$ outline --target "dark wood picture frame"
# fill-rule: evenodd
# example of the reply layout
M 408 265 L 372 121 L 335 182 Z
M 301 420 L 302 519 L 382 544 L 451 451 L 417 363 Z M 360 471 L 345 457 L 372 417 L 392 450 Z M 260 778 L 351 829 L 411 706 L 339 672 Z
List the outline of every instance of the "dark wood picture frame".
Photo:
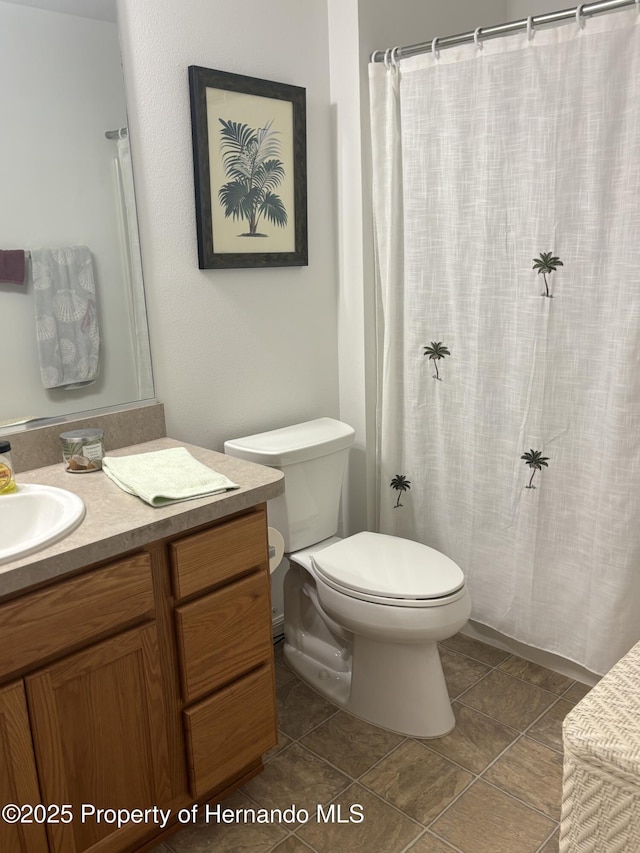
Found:
M 199 269 L 293 266 L 308 265 L 306 143 L 306 93 L 304 88 L 196 66 L 189 66 L 189 76 Z

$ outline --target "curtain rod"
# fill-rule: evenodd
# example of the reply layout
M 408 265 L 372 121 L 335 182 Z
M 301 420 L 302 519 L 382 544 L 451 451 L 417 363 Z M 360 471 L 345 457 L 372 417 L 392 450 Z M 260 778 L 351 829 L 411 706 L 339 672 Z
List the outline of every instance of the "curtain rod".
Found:
M 482 40 L 507 35 L 520 30 L 526 30 L 529 24 L 528 19 L 524 19 L 488 27 L 465 33 L 437 39 L 437 50 L 457 45 L 472 42 L 477 38 Z M 604 0 L 582 5 L 581 14 L 586 17 L 635 5 L 640 6 L 637 0 Z M 554 23 L 576 17 L 579 6 L 564 10 L 531 17 L 531 24 L 534 28 L 541 25 Z M 434 38 L 431 40 L 411 45 L 393 48 L 393 55 L 396 60 L 428 52 L 432 50 Z M 382 62 L 390 51 L 376 50 L 370 56 L 370 62 Z
M 127 127 L 125 127 L 115 130 L 106 131 L 104 136 L 108 139 L 115 139 L 126 138 L 128 134 L 128 130 Z

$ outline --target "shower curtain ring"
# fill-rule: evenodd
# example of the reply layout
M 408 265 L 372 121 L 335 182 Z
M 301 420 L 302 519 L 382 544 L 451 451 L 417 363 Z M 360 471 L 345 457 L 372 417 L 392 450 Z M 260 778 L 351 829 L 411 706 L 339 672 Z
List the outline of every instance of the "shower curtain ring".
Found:
M 396 69 L 398 68 L 398 53 L 401 49 L 400 45 L 395 47 L 391 49 L 390 62 L 392 67 Z
M 431 45 L 431 49 L 435 60 L 438 61 L 440 60 L 440 52 L 437 48 L 437 44 L 439 40 L 439 36 L 433 39 Z
M 527 21 L 527 40 L 530 41 L 532 40 L 534 33 L 533 16 L 528 16 Z
M 483 50 L 483 44 L 480 38 L 480 36 L 482 29 L 481 27 L 477 27 L 474 32 L 474 41 L 476 48 L 481 51 Z M 638 3 L 640 3 L 640 0 L 637 0 Z
M 391 50 L 390 48 L 386 48 L 384 52 L 384 63 L 386 70 L 390 69 L 389 59 L 390 61 Z
M 576 19 L 580 29 L 584 29 L 586 22 L 583 13 L 583 8 L 585 4 L 582 3 L 577 6 L 576 11 Z

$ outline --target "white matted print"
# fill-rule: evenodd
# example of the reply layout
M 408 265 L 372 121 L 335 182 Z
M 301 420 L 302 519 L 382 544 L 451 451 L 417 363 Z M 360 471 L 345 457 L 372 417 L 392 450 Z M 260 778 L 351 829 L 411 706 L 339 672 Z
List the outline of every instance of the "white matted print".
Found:
M 199 260 L 200 268 L 303 265 L 307 264 L 305 92 L 298 87 L 191 66 L 190 82 Z

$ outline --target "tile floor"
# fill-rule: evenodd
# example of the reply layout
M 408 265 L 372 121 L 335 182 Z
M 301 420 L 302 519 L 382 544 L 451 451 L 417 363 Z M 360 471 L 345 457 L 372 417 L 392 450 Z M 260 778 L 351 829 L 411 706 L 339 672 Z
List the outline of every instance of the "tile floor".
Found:
M 454 732 L 435 741 L 409 738 L 384 731 L 336 709 L 295 677 L 283 662 L 281 645 L 276 645 L 276 670 L 280 741 L 265 758 L 265 770 L 222 804 L 232 809 L 285 809 L 293 805 L 310 813 L 305 823 L 209 823 L 185 827 L 152 853 L 268 853 L 330 853 L 454 853 L 557 853 L 561 794 L 562 754 L 561 726 L 564 716 L 590 689 L 580 683 L 459 634 L 441 645 L 441 657 L 457 721 Z M 361 823 L 315 822 L 318 803 L 339 805 L 341 818 L 348 819 L 350 807 L 365 816 Z

